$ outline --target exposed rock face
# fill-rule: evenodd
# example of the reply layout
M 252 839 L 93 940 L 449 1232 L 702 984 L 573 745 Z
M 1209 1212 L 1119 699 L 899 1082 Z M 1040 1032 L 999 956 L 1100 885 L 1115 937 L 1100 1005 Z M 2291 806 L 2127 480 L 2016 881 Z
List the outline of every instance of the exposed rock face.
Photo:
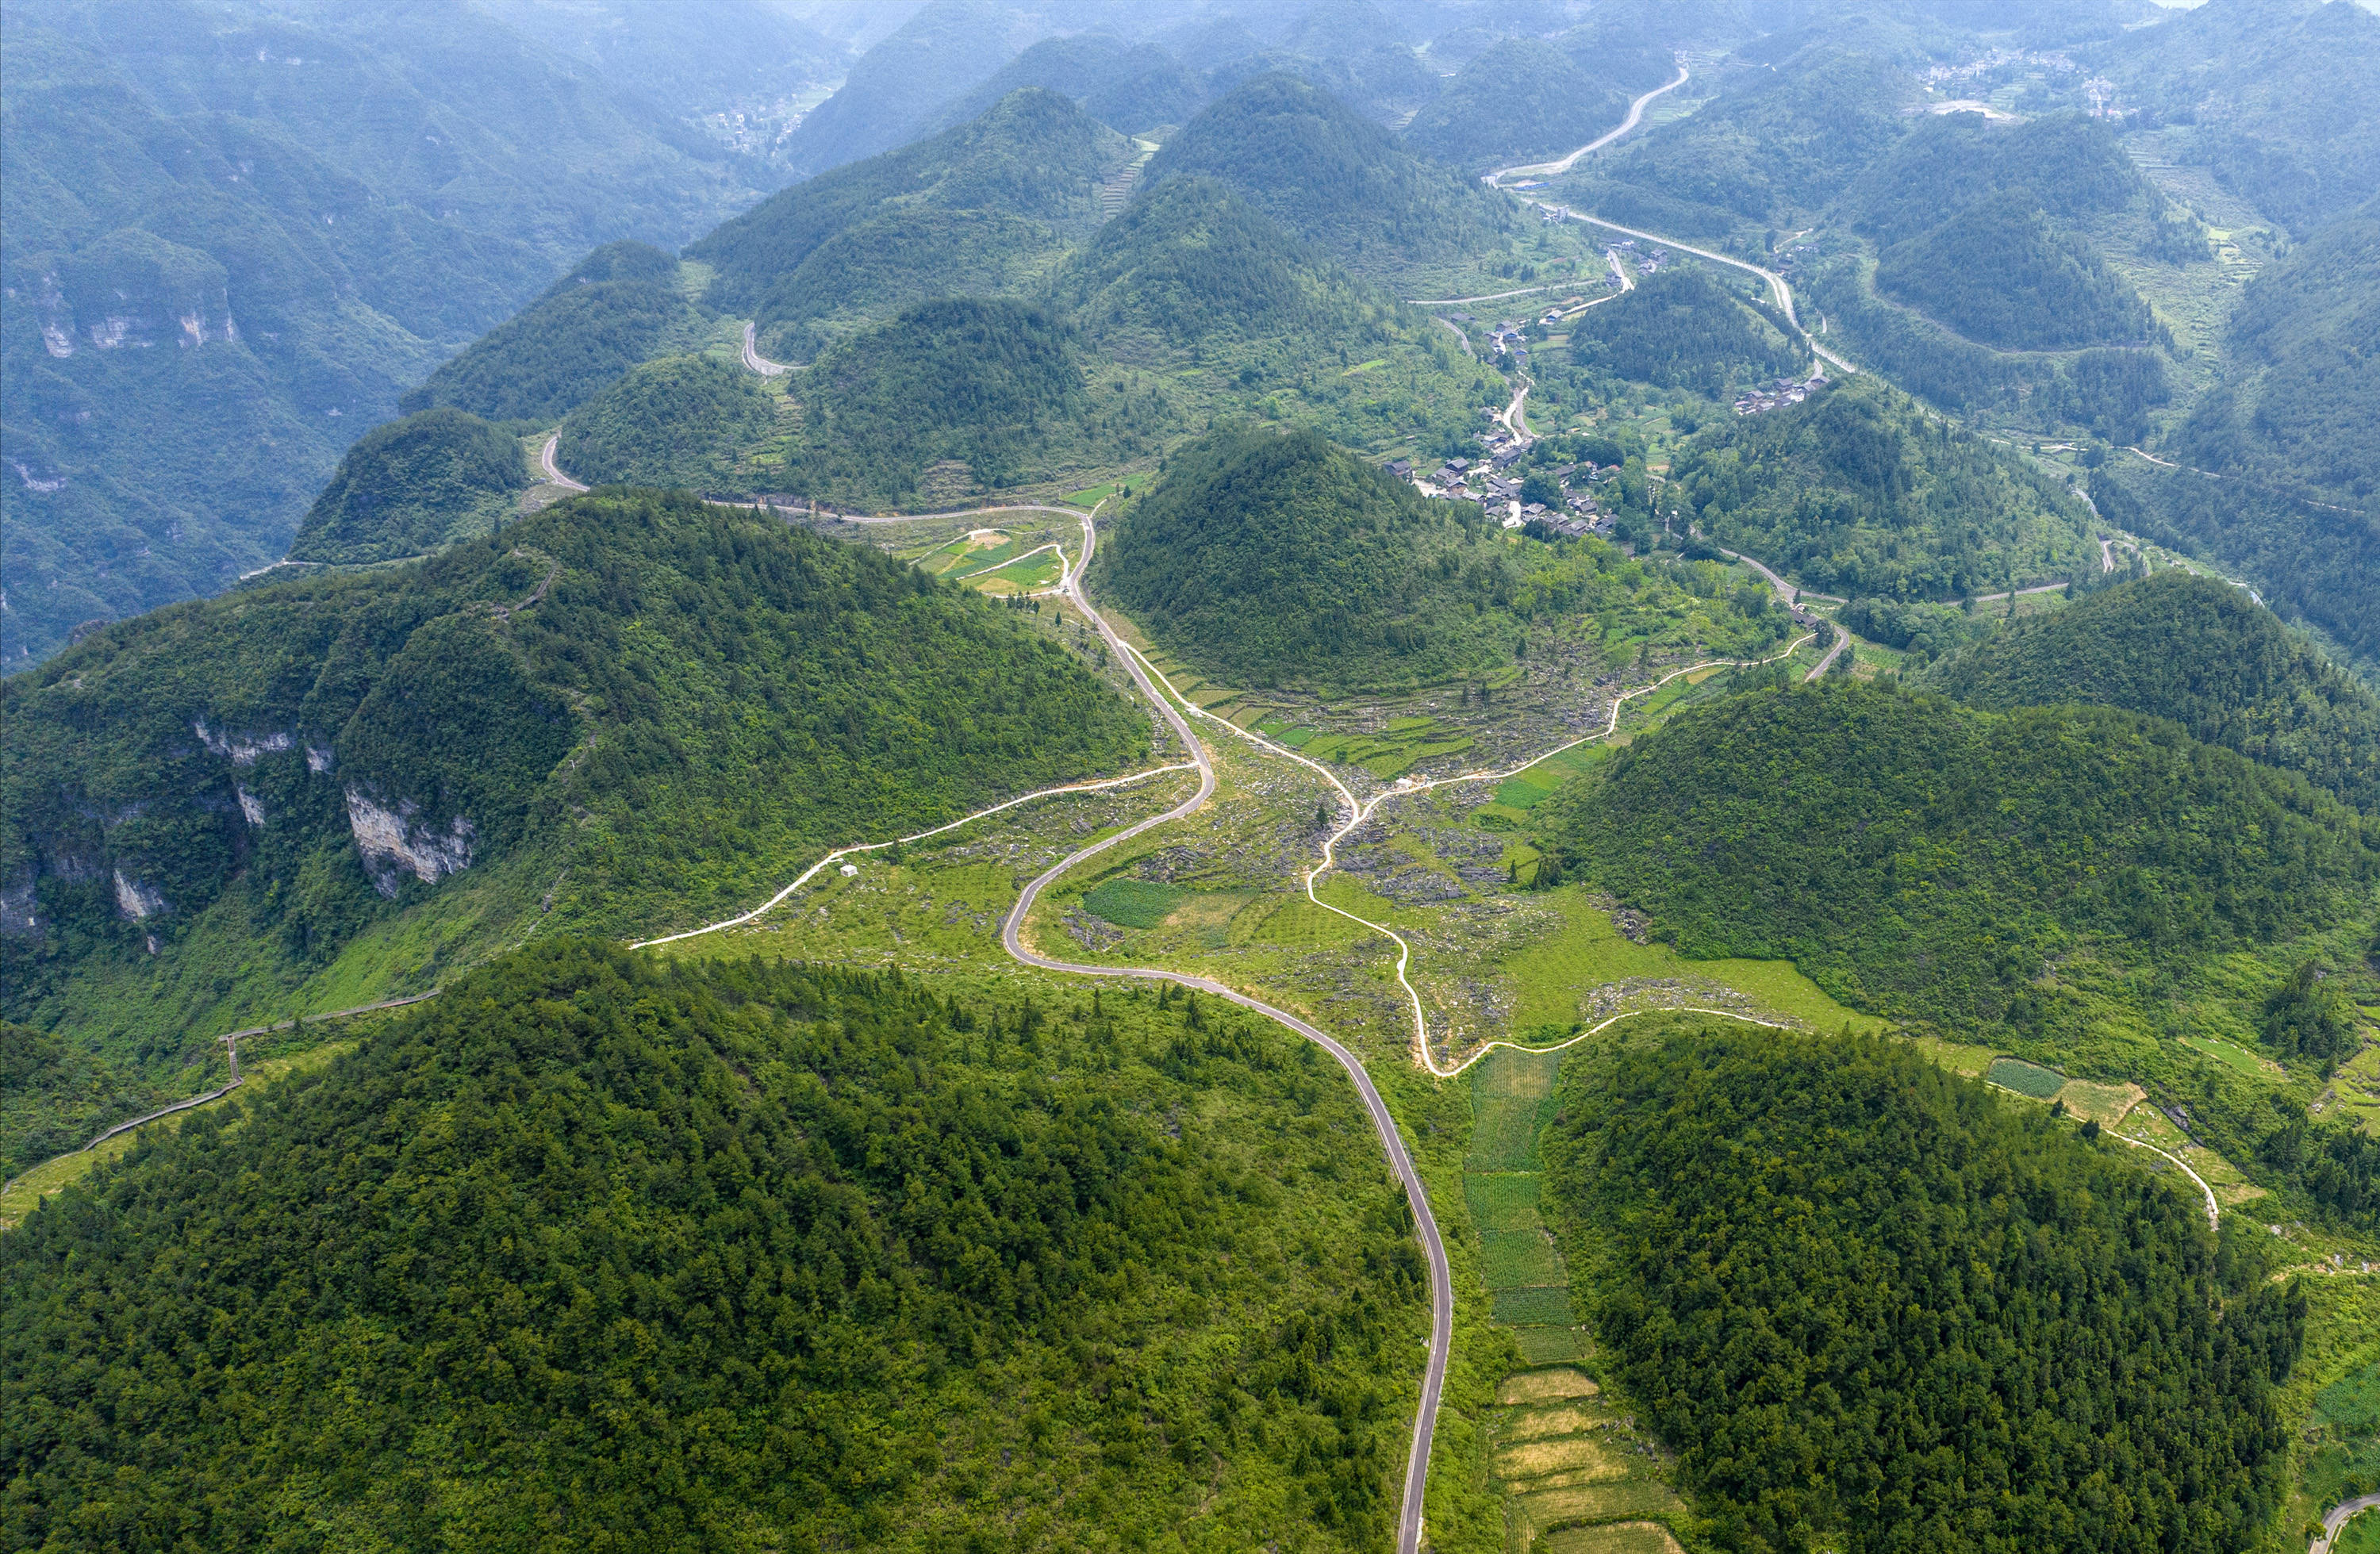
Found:
M 143 920 L 154 916 L 163 916 L 170 910 L 168 902 L 160 891 L 127 875 L 120 867 L 114 870 L 114 880 L 119 911 L 125 917 L 136 921 Z
M 296 747 L 295 735 L 286 732 L 272 732 L 261 734 L 232 734 L 211 730 L 204 718 L 193 722 L 193 731 L 206 748 L 242 766 L 252 765 L 264 755 L 286 751 Z
M 40 939 L 42 927 L 39 917 L 35 879 L 28 877 L 19 884 L 0 888 L 0 938 L 20 938 Z
M 445 876 L 468 868 L 472 861 L 476 832 L 469 819 L 457 816 L 443 835 L 419 822 L 419 806 L 402 799 L 395 810 L 386 808 L 352 788 L 346 795 L 352 832 L 368 874 L 382 895 L 394 898 L 405 871 L 425 883 L 432 884 Z
M 266 824 L 266 812 L 261 801 L 243 787 L 236 785 L 235 790 L 240 807 L 249 826 L 261 830 Z

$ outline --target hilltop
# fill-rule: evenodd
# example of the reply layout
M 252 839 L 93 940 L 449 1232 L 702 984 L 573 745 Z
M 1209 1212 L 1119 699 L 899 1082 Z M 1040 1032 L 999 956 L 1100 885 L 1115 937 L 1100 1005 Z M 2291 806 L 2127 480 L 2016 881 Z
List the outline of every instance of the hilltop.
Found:
M 443 407 L 419 412 L 376 429 L 350 447 L 290 546 L 290 560 L 358 564 L 424 554 L 451 540 L 493 528 L 512 513 L 518 492 L 531 482 L 519 440 L 503 429 L 460 410 Z
M 1329 93 L 1286 74 L 1258 76 L 1208 107 L 1170 140 L 1149 164 L 1143 178 L 1152 185 L 1175 177 L 1204 176 L 1229 184 L 1276 222 L 1360 273 L 1378 276 L 1467 258 L 1502 246 L 1515 221 L 1507 206 L 1449 168 L 1421 160 Z
M 2088 594 L 2064 609 L 2008 623 L 1997 636 L 1944 660 L 1926 677 L 1925 684 L 1973 705 L 2002 710 L 2019 706 L 2078 703 L 2116 707 L 2180 722 L 2199 741 L 2234 750 L 2266 765 L 2299 773 L 2368 814 L 2380 809 L 2380 699 L 2289 634 L 2277 618 L 2231 585 L 2175 569 Z
M 1056 92 L 1029 87 L 1009 93 L 974 120 L 901 148 L 794 185 L 690 245 L 686 257 L 715 268 L 704 301 L 715 310 L 753 315 L 770 341 L 780 328 L 844 312 L 881 319 L 910 299 L 952 295 L 965 277 L 1024 273 L 1092 230 L 1100 221 L 1099 187 L 1133 155 L 1129 142 Z M 936 217 L 957 212 L 978 212 L 972 227 L 939 225 Z M 846 251 L 839 260 L 830 244 L 840 237 Z M 815 268 L 803 267 L 824 249 Z
M 1349 1156 L 1370 1130 L 1351 1089 L 1294 1036 L 1141 990 L 927 979 L 737 959 L 674 968 L 581 940 L 508 955 L 370 1036 L 332 1067 L 167 1134 L 42 1207 L 0 1244 L 0 1466 L 14 1487 L 4 1522 L 13 1547 L 183 1540 L 197 1548 L 260 1548 L 343 1528 L 358 1548 L 540 1548 L 565 1524 L 571 1542 L 638 1548 L 858 1547 L 926 1554 L 1007 1540 L 1018 1524 L 1084 1544 L 1196 1528 L 1220 1546 L 1354 1553 L 1389 1540 L 1427 1308 L 1427 1279 L 1402 1196 L 1374 1155 Z M 237 1314 L 237 1345 L 191 1332 L 196 1313 Z M 80 1418 L 71 1440 L 34 1420 Z
M 622 483 L 713 491 L 737 489 L 746 453 L 769 436 L 777 426 L 776 402 L 743 367 L 706 356 L 673 356 L 638 365 L 571 413 L 560 428 L 558 460 L 577 479 L 596 484 Z
M 405 396 L 400 405 L 407 413 L 447 405 L 492 419 L 548 427 L 632 368 L 701 330 L 701 322 L 680 285 L 680 264 L 672 255 L 642 243 L 620 242 L 597 249 L 527 308 L 476 340 Z
M 1834 383 L 1804 402 L 1720 423 L 1700 432 L 1676 457 L 1668 493 L 1718 543 L 1744 551 L 1822 591 L 1900 599 L 1946 599 L 2094 572 L 2100 558 L 2087 533 L 2091 515 L 2075 496 L 2010 453 L 1934 417 L 1871 376 Z
M 572 500 L 409 565 L 273 585 L 113 625 L 34 673 L 0 682 L 11 757 L 0 792 L 0 874 L 33 927 L 0 941 L 1 1014 L 68 1035 L 102 1055 L 170 1068 L 195 1033 L 231 1028 L 260 1003 L 281 1007 L 311 977 L 365 992 L 437 981 L 442 965 L 566 927 L 619 934 L 684 925 L 760 899 L 831 844 L 915 830 L 1007 794 L 1135 762 L 1148 738 L 1145 721 L 1078 662 L 972 592 L 945 587 L 871 549 L 823 540 L 767 516 L 649 492 L 610 491 Z
M 1162 374 L 1242 412 L 1269 403 L 1274 414 L 1352 442 L 1377 437 L 1385 424 L 1428 445 L 1467 432 L 1478 406 L 1503 397 L 1502 380 L 1462 353 L 1451 337 L 1281 228 L 1227 186 L 1210 178 L 1184 176 L 1165 181 L 1134 202 L 1074 255 L 1053 279 L 1051 292 L 1099 355 L 1126 367 Z

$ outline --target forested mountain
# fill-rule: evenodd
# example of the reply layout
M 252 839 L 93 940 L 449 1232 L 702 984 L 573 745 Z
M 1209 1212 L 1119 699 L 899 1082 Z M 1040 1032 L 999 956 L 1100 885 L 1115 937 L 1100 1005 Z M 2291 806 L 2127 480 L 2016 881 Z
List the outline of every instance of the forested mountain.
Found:
M 812 176 L 903 145 L 930 124 L 937 109 L 990 77 L 1033 39 L 1030 26 L 1017 10 L 991 0 L 933 0 L 856 60 L 839 91 L 807 116 L 787 141 L 784 153 L 795 172 Z
M 2069 993 L 2044 963 L 2088 953 L 2121 965 L 2180 965 L 2202 956 L 2279 941 L 2362 916 L 2380 878 L 2380 839 L 2352 811 L 2298 779 L 2197 743 L 2170 724 L 2101 707 L 1984 711 L 1904 690 L 1833 684 L 1750 693 L 1679 718 L 1550 798 L 1538 811 L 1572 871 L 1649 915 L 1655 930 L 1694 956 L 1787 957 L 1846 1003 L 1974 1033 L 2000 1030 L 2048 1038 L 2072 1015 Z
M 35 1028 L 0 1020 L 0 1178 L 12 1179 L 27 1168 L 83 1146 L 109 1124 L 154 1110 L 162 1102 L 156 1086 L 123 1074 L 113 1065 Z
M 1837 207 L 1861 232 L 1886 248 L 1920 236 L 1954 213 L 2002 195 L 2022 190 L 2031 206 L 2069 224 L 2136 207 L 2164 208 L 2165 199 L 2135 168 L 2115 136 L 2103 123 L 2068 113 L 2009 125 L 1994 125 L 1979 113 L 1927 115 L 1850 182 Z
M 493 419 L 546 427 L 616 379 L 629 368 L 679 343 L 688 343 L 702 324 L 680 284 L 679 261 L 644 243 L 622 242 L 599 248 L 534 302 L 443 364 L 399 403 L 408 412 L 449 405 Z
M 1507 207 L 1453 171 L 1420 160 L 1332 96 L 1291 76 L 1261 75 L 1209 107 L 1165 144 L 1143 175 L 1150 185 L 1176 176 L 1206 176 L 1232 186 L 1276 221 L 1360 273 L 1377 276 L 1493 250 L 1514 222 Z
M 1719 238 L 1807 224 L 1793 218 L 1819 211 L 1905 128 L 1900 108 L 1914 83 L 1884 61 L 1855 54 L 1813 50 L 1795 56 L 1781 68 L 1754 78 L 1687 118 L 1658 127 L 1579 169 L 1556 187 L 1572 205 L 1617 221 L 1689 238 Z
M 1010 94 L 975 120 L 901 149 L 793 186 L 689 247 L 687 257 L 716 267 L 705 301 L 715 309 L 757 318 L 765 347 L 805 361 L 828 342 L 918 300 L 1017 286 L 1055 261 L 1069 241 L 1085 236 L 1100 222 L 1099 185 L 1133 155 L 1129 143 L 1056 92 L 1028 87 Z
M 778 424 L 776 402 L 742 366 L 707 356 L 670 356 L 639 364 L 570 414 L 560 429 L 557 456 L 562 467 L 581 481 L 595 484 L 621 483 L 719 492 L 738 488 L 746 454 L 771 435 Z
M 1933 228 L 1883 250 L 1874 277 L 1879 290 L 1909 303 L 1968 337 L 1999 348 L 2056 350 L 2107 344 L 2141 344 L 2162 333 L 2137 292 L 2111 270 L 2090 244 L 2053 225 L 2026 191 L 2011 190 L 1976 202 Z
M 0 15 L 8 90 L 0 109 L 0 441 L 13 467 L 0 493 L 0 562 L 11 604 L 0 620 L 0 662 L 18 668 L 62 646 L 72 628 L 218 589 L 279 555 L 347 442 L 386 417 L 443 356 L 500 322 L 579 253 L 618 237 L 682 242 L 751 195 L 746 164 L 647 101 L 581 75 L 484 14 L 462 4 L 310 11 L 302 19 L 175 0 L 30 0 Z
M 1228 428 L 1168 456 L 1162 479 L 1129 509 L 1095 562 L 1096 581 L 1160 642 L 1207 674 L 1241 686 L 1306 686 L 1339 691 L 1481 677 L 1511 662 L 1530 636 L 1665 592 L 1656 578 L 1600 541 L 1561 548 L 1512 543 L 1471 504 L 1431 501 L 1310 432 Z M 1705 612 L 1711 636 L 1748 657 L 1783 638 L 1789 623 L 1766 596 L 1695 600 L 1672 584 L 1665 600 L 1682 619 L 1690 608 Z
M 1743 551 L 1823 591 L 1900 599 L 1950 599 L 2095 571 L 2100 556 L 2086 534 L 2090 515 L 2078 499 L 2031 467 L 1974 434 L 1927 415 L 1905 396 L 1864 375 L 1832 385 L 1803 403 L 1706 428 L 1678 454 L 1664 498 L 1722 545 Z
M 1591 140 L 1621 122 L 1632 95 L 1618 79 L 1593 77 L 1554 45 L 1539 39 L 1517 38 L 1500 42 L 1465 65 L 1437 98 L 1419 111 L 1404 133 L 1407 145 L 1470 172 L 1536 157 L 1556 157 Z
M 2380 407 L 2380 367 L 2371 345 L 2380 334 L 2380 199 L 2321 229 L 2254 276 L 2229 322 L 2224 383 L 2197 405 L 2174 440 L 2179 455 L 2192 465 L 2241 475 L 2268 487 L 2380 516 L 2380 438 L 2374 435 L 2374 407 Z
M 978 116 L 1008 93 L 1025 87 L 1041 88 L 1074 99 L 1091 118 L 1128 135 L 1186 123 L 1211 97 L 1207 76 L 1189 69 L 1167 51 L 1148 42 L 1130 43 L 1111 36 L 1089 34 L 1045 39 L 1024 51 L 979 86 L 940 113 L 937 127 L 947 127 Z
M 490 530 L 512 514 L 518 492 L 531 482 L 520 442 L 511 432 L 466 412 L 442 407 L 417 413 L 376 429 L 349 448 L 290 546 L 293 561 L 352 563 L 392 560 L 424 553 L 452 540 Z
M 2275 1408 L 2304 1339 L 2308 1303 L 2297 1286 L 2267 1282 L 2254 1259 L 2210 1246 L 2196 1203 L 2098 1146 L 1944 1073 L 1902 1043 L 1744 1033 L 1713 1025 L 1566 1063 L 1548 1146 L 1548 1184 L 1579 1301 L 1609 1354 L 1609 1374 L 1678 1453 L 1679 1475 L 1724 1546 L 1762 1551 L 1823 1545 L 1855 1554 L 1902 1548 L 2162 1549 L 2216 1554 L 2250 1546 L 2279 1504 L 2289 1446 Z
M 1166 181 L 1135 201 L 1069 260 L 1053 283 L 1052 293 L 1101 357 L 1206 391 L 1197 397 L 1244 410 L 1263 407 L 1353 445 L 1394 430 L 1429 446 L 1466 433 L 1479 406 L 1501 396 L 1501 379 L 1461 351 L 1451 335 L 1282 230 L 1229 188 L 1210 178 L 1183 177 Z
M 864 1547 L 927 1554 L 1033 1538 L 1070 1543 L 1196 1538 L 1218 1547 L 1371 1551 L 1390 1538 L 1428 1295 L 1409 1211 L 1375 1156 L 1349 1157 L 1370 1128 L 1348 1087 L 1288 1034 L 1140 991 L 986 988 L 746 961 L 671 969 L 582 941 L 518 952 L 365 1038 L 359 1050 L 224 1118 L 205 1114 L 52 1201 L 0 1242 L 0 1464 L 13 1487 L 0 1526 L 9 1547 L 249 1548 L 331 1537 L 354 1549 L 540 1549 L 555 1543 L 626 1548 Z
M 2226 187 L 2302 237 L 2380 192 L 2380 19 L 2360 6 L 2325 4 L 2316 0 L 2209 0 L 2204 6 L 2168 13 L 2157 25 L 2131 30 L 2099 52 L 2094 63 L 2118 84 L 2127 103 L 2146 111 L 2142 127 L 2182 127 L 2176 149 Z
M 2298 772 L 2369 814 L 2380 810 L 2380 699 L 2287 633 L 2277 619 L 2233 586 L 2171 569 L 2082 597 L 2063 610 L 2010 622 L 1997 636 L 1940 663 L 1925 683 L 1973 705 L 1998 710 L 2072 702 L 2116 707 L 2179 722 L 2199 741 L 2238 751 L 2265 764 Z
M 1623 296 L 1596 305 L 1569 322 L 1568 365 L 1591 372 L 1668 387 L 1685 386 L 1711 395 L 1743 379 L 1768 380 L 1806 371 L 1810 358 L 1781 316 L 1722 285 L 1701 268 L 1656 271 Z
M 168 1070 L 195 1033 L 232 1027 L 255 998 L 278 1000 L 349 953 L 343 987 L 437 979 L 440 958 L 578 924 L 613 933 L 675 925 L 763 895 L 831 841 L 901 833 L 1012 792 L 1133 761 L 1147 739 L 1145 721 L 1069 658 L 982 601 L 868 549 L 821 540 L 772 517 L 650 492 L 613 492 L 576 499 L 408 566 L 276 584 L 113 625 L 37 671 L 0 682 L 0 720 L 8 726 L 0 869 L 14 905 L 0 956 L 1 1014 L 67 1033 L 128 1062 Z

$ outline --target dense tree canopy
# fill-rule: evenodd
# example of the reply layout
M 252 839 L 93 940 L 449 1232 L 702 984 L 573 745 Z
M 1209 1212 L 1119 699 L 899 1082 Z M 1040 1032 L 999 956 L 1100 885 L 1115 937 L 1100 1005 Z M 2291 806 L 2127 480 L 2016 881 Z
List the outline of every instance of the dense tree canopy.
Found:
M 2274 1403 L 2302 1343 L 2306 1301 L 2209 1237 L 2196 1201 L 2064 1132 L 2039 1110 L 2022 1113 L 1889 1040 L 1796 1037 L 1714 1026 L 1566 1063 L 1547 1154 L 1548 1188 L 1579 1293 L 1620 1382 L 1670 1444 L 1720 1547 L 1754 1554 L 1828 1547 L 1856 1554 L 1961 1548 L 2000 1554 L 2224 1554 L 2247 1545 L 2278 1507 L 2288 1445 Z
M 302 1548 L 326 1535 L 355 1549 L 761 1549 L 848 1547 L 924 1551 L 1153 1533 L 1199 1548 L 1377 1548 L 1391 1528 L 1427 1284 L 1409 1220 L 1346 1085 L 1281 1032 L 1116 990 L 1062 1008 L 900 978 L 751 963 L 669 970 L 587 941 L 556 941 L 484 967 L 322 1073 L 277 1086 L 249 1116 L 203 1114 L 41 1208 L 0 1244 L 0 1540 L 16 1548 L 144 1550 Z
M 505 430 L 462 411 L 442 407 L 416 413 L 374 430 L 350 448 L 291 544 L 291 560 L 358 564 L 422 554 L 460 535 L 493 528 L 509 515 L 518 492 L 530 481 L 520 441 Z

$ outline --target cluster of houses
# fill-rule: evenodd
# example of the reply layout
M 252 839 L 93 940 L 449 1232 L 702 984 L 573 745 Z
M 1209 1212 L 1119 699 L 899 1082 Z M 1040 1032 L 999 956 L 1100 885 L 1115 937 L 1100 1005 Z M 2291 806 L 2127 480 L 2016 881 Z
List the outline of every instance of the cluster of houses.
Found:
M 1753 389 L 1733 401 L 1733 409 L 1738 416 L 1748 416 L 1802 402 L 1814 394 L 1826 380 L 1822 369 L 1815 366 L 1807 380 L 1779 378 L 1769 387 Z
M 1500 431 L 1483 435 L 1488 455 L 1482 458 L 1451 457 L 1436 469 L 1417 469 L 1410 460 L 1394 460 L 1382 467 L 1394 478 L 1410 482 L 1426 498 L 1474 503 L 1510 529 L 1538 521 L 1555 532 L 1572 537 L 1611 531 L 1612 515 L 1603 511 L 1592 489 L 1617 476 L 1618 467 L 1599 467 L 1591 462 L 1557 466 L 1542 471 L 1560 486 L 1564 495 L 1560 509 L 1523 499 L 1523 480 L 1511 467 L 1529 444 Z

